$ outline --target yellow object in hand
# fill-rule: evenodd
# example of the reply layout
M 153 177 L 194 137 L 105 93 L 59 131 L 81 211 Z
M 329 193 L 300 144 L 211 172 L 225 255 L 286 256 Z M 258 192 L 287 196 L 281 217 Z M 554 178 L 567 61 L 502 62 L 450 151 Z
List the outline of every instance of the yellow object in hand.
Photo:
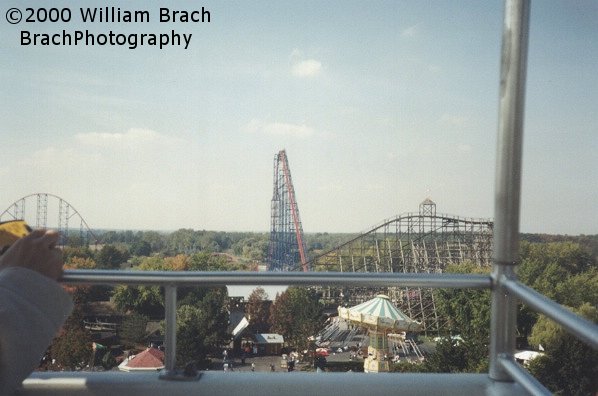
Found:
M 17 240 L 27 235 L 32 230 L 27 224 L 24 220 L 11 220 L 13 221 L 0 222 L 0 254 L 2 253 L 11 245 Z

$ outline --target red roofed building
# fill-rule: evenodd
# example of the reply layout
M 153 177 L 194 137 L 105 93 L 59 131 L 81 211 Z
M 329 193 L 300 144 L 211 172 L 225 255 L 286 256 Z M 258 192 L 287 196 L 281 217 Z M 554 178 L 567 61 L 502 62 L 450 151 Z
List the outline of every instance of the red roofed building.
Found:
M 133 355 L 125 360 L 119 365 L 119 369 L 123 371 L 156 371 L 164 368 L 164 352 L 158 349 L 151 347 L 136 355 Z

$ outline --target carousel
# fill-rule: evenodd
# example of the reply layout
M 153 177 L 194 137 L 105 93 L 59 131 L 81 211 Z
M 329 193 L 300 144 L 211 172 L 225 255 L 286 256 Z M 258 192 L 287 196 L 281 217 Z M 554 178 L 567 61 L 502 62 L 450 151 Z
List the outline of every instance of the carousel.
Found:
M 350 308 L 338 307 L 339 316 L 358 326 L 365 327 L 368 329 L 369 337 L 368 356 L 364 359 L 364 372 L 389 372 L 389 360 L 385 357 L 389 356 L 388 345 L 388 336 L 390 333 L 407 332 L 416 332 L 421 330 L 421 326 L 419 322 L 414 321 L 402 312 L 391 303 L 389 297 L 381 294 L 370 300 Z

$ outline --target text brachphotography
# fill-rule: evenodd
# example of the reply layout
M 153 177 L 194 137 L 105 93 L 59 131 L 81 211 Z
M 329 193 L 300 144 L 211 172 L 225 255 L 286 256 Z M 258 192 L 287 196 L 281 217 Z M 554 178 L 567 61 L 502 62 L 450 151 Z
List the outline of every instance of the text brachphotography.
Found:
M 113 6 L 72 8 L 68 7 L 10 7 L 5 14 L 5 19 L 11 25 L 24 24 L 37 26 L 18 31 L 20 46 L 37 47 L 107 46 L 134 49 L 142 47 L 159 49 L 172 48 L 179 48 L 187 50 L 190 46 L 193 35 L 190 31 L 197 32 L 198 24 L 209 24 L 212 20 L 211 12 L 205 7 L 183 10 L 164 7 L 145 9 L 127 9 Z M 125 31 L 120 25 L 130 25 Z M 131 25 L 144 26 L 135 28 Z
M 192 38 L 192 34 L 177 33 L 174 29 L 167 33 L 130 33 L 126 34 L 113 32 L 112 30 L 106 33 L 97 33 L 86 30 L 79 30 L 69 31 L 65 30 L 55 33 L 34 33 L 23 30 L 21 33 L 20 45 L 25 46 L 80 46 L 125 46 L 131 49 L 137 49 L 138 47 L 149 46 L 157 47 L 161 49 L 168 47 L 179 47 L 183 46 L 187 50 Z

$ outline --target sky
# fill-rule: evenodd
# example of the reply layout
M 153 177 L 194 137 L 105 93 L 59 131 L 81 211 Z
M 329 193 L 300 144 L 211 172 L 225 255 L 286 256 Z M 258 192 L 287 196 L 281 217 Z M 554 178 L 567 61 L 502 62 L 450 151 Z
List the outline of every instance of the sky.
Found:
M 437 203 L 437 212 L 467 217 L 492 218 L 498 116 L 499 74 L 503 5 L 500 1 L 185 1 L 110 2 L 123 10 L 147 10 L 151 18 L 147 23 L 83 23 L 78 7 L 102 7 L 100 0 L 75 2 L 30 0 L 2 2 L 0 26 L 0 212 L 28 194 L 43 192 L 61 197 L 78 211 L 92 228 L 173 230 L 183 228 L 230 231 L 269 231 L 274 157 L 279 150 L 286 149 L 304 232 L 359 232 L 398 214 L 415 211 L 427 196 Z M 521 231 L 575 235 L 598 233 L 598 22 L 598 3 L 592 0 L 561 1 L 549 0 L 532 3 L 525 115 Z M 179 47 L 75 46 L 20 46 L 21 30 L 44 34 L 86 29 L 96 33 L 176 33 L 193 35 L 187 49 Z M 71 22 L 9 24 L 4 16 L 9 8 L 70 8 Z M 191 11 L 203 7 L 210 11 L 210 23 L 159 23 L 159 7 Z

